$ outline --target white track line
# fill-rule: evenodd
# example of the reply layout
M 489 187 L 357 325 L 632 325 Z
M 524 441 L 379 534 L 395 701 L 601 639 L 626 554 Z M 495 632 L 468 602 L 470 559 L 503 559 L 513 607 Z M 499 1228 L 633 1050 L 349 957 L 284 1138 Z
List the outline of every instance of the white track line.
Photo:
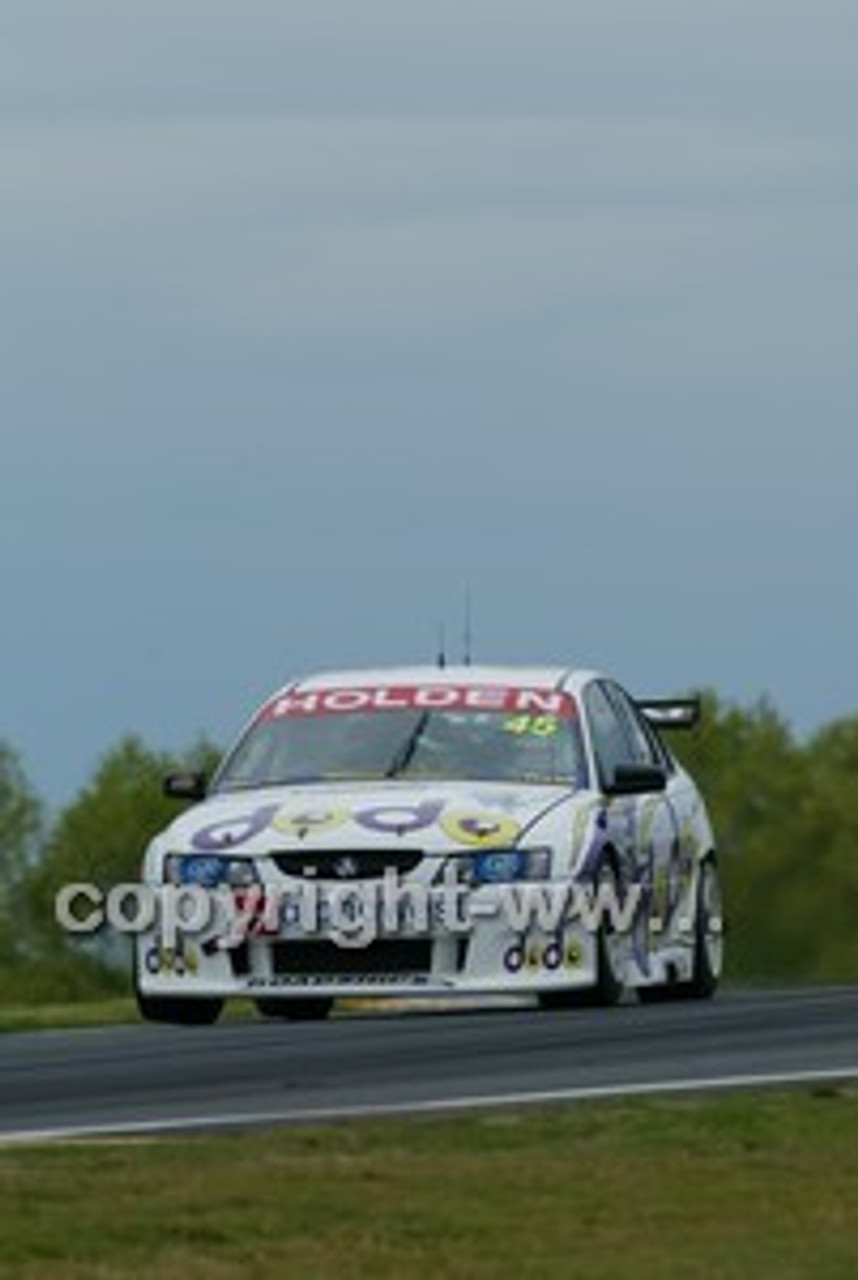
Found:
M 0 1134 L 0 1145 L 65 1141 L 77 1139 L 137 1137 L 297 1124 L 341 1122 L 347 1120 L 431 1115 L 483 1109 L 629 1097 L 687 1094 L 735 1089 L 785 1087 L 815 1084 L 858 1082 L 858 1069 L 850 1068 L 758 1074 L 732 1075 L 708 1078 L 579 1087 L 537 1092 L 526 1092 L 397 1103 L 389 1103 L 257 1113 L 252 1112 L 155 1120 L 62 1126 L 52 1128 L 25 1130 Z

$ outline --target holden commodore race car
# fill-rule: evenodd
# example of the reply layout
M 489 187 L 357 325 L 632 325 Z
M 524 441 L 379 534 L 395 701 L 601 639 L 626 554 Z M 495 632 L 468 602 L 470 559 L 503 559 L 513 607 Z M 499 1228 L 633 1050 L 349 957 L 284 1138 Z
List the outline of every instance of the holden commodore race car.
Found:
M 405 668 L 325 674 L 290 683 L 264 702 L 210 779 L 194 771 L 165 778 L 166 794 L 192 802 L 146 849 L 141 879 L 159 906 L 135 940 L 135 985 L 140 1012 L 148 1019 L 176 1023 L 212 1023 L 229 997 L 250 998 L 264 1015 L 322 1019 L 339 998 L 530 995 L 544 1008 L 616 1003 L 627 990 L 644 1001 L 712 996 L 724 961 L 717 849 L 702 795 L 663 740 L 662 731 L 692 725 L 700 708 L 695 699 L 638 700 L 601 673 L 571 669 L 462 666 Z

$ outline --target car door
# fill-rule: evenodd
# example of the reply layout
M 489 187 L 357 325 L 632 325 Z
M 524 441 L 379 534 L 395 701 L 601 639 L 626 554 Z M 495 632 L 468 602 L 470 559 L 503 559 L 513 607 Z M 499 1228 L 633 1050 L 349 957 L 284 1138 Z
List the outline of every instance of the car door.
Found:
M 654 951 L 675 941 L 678 914 L 687 885 L 689 868 L 684 863 L 681 836 L 681 819 L 684 802 L 682 786 L 675 764 L 652 728 L 629 695 L 618 685 L 611 681 L 607 691 L 618 711 L 628 725 L 635 762 L 657 764 L 665 770 L 668 779 L 665 791 L 655 796 L 643 797 L 638 816 L 637 840 L 640 860 L 647 868 L 647 952 Z
M 680 895 L 679 830 L 672 799 L 673 771 L 671 761 L 625 691 L 611 680 L 595 680 L 585 693 L 594 756 L 601 787 L 608 785 L 617 764 L 657 765 L 668 775 L 666 791 L 610 797 L 607 806 L 608 838 L 621 856 L 626 883 L 633 886 L 640 899 L 633 940 L 632 957 L 643 979 L 650 977 L 650 959 L 667 938 Z

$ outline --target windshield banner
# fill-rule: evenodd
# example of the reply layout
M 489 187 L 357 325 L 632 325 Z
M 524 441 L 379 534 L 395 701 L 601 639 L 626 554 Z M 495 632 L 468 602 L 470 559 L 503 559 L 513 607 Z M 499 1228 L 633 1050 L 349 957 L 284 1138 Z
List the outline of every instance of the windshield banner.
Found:
M 467 710 L 571 718 L 575 712 L 575 704 L 571 695 L 555 690 L 500 686 L 440 685 L 338 688 L 289 692 L 274 699 L 262 712 L 261 720 L 372 711 L 419 710 Z

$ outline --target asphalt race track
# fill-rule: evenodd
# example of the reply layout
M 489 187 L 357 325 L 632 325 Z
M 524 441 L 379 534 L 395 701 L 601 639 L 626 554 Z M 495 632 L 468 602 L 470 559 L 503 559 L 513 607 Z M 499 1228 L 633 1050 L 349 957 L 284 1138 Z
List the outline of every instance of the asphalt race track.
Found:
M 0 1035 L 0 1141 L 118 1132 L 134 1133 L 269 1124 L 403 1111 L 433 1111 L 485 1104 L 763 1084 L 858 1081 L 858 987 L 764 991 L 725 991 L 710 1002 L 641 1007 L 632 1001 L 612 1010 L 545 1012 L 522 1008 L 338 1016 L 323 1024 L 262 1020 L 224 1022 L 212 1028 L 175 1028 L 141 1024 L 102 1029 Z

